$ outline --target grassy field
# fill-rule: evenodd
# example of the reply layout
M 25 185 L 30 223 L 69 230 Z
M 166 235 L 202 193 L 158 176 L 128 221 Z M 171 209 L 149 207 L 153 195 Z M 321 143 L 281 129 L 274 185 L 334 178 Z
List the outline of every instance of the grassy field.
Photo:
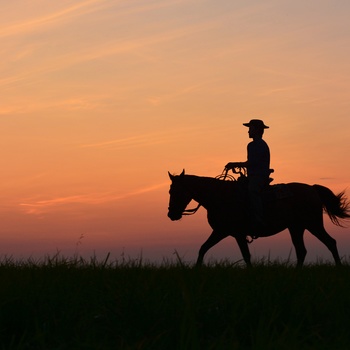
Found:
M 56 256 L 40 261 L 17 262 L 7 258 L 0 262 L 0 349 L 190 349 L 299 349 L 350 349 L 350 265 L 339 268 L 325 264 L 310 265 L 298 270 L 286 263 L 260 263 L 251 269 L 227 263 L 213 263 L 200 269 L 181 263 L 165 263 L 160 266 L 135 261 L 110 263 L 75 259 L 71 260 Z

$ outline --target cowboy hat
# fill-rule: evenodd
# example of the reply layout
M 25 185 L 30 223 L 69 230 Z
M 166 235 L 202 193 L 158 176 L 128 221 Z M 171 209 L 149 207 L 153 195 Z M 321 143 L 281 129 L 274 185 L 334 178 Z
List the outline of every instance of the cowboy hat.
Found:
M 253 119 L 248 123 L 243 123 L 244 126 L 249 127 L 253 127 L 265 129 L 269 128 L 269 127 L 265 125 L 263 121 L 258 119 Z

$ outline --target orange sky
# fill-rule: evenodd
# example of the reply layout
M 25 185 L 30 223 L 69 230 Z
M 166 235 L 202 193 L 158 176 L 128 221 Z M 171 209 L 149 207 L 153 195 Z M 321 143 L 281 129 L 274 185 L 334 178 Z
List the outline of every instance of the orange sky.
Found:
M 28 256 L 52 255 L 58 250 L 64 254 L 105 255 L 109 250 L 115 259 L 123 253 L 135 257 L 141 252 L 148 259 L 172 258 L 175 249 L 186 259 L 194 259 L 200 245 L 211 232 L 203 212 L 174 223 L 167 218 L 169 180 L 166 171 L 180 173 L 184 167 L 187 173 L 216 177 L 228 161 L 242 161 L 246 159 L 247 130 L 241 124 L 258 116 L 271 127 L 264 136 L 271 149 L 275 183 L 293 181 L 322 184 L 337 192 L 349 186 L 350 172 L 349 154 L 350 106 L 350 4 L 347 0 L 320 1 L 173 0 L 163 1 L 97 0 L 27 1 L 15 0 L 2 4 L 0 37 L 2 58 L 0 82 L 1 153 L 2 167 L 0 178 L 1 255 Z M 287 232 L 273 238 L 255 242 L 251 248 L 255 257 L 288 255 L 291 245 Z M 328 229 L 337 240 L 341 256 L 348 256 L 350 241 L 349 230 L 339 230 L 329 224 Z M 240 255 L 233 241 L 226 241 L 211 252 L 217 258 L 228 257 L 238 261 Z M 314 240 L 307 238 L 308 249 L 318 256 L 330 258 L 328 252 Z

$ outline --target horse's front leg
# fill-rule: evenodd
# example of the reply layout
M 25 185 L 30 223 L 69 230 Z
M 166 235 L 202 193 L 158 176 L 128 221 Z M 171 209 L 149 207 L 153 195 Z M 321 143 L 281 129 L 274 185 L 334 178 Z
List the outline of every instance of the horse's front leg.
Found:
M 237 242 L 245 262 L 248 267 L 251 267 L 251 255 L 249 249 L 247 240 L 245 236 L 237 235 L 239 236 L 235 236 L 235 238 Z
M 218 243 L 224 238 L 228 236 L 214 230 L 207 240 L 205 242 L 201 247 L 199 251 L 199 252 L 196 265 L 198 268 L 202 264 L 204 256 L 208 250 Z

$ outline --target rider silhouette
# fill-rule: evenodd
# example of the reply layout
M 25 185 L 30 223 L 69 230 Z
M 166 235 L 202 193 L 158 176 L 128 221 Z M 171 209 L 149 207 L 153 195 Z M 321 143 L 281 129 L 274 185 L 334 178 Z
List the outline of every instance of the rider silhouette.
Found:
M 225 168 L 229 170 L 239 167 L 243 167 L 247 168 L 248 186 L 248 190 L 252 214 L 252 228 L 254 237 L 258 236 L 258 231 L 262 230 L 265 225 L 263 215 L 263 208 L 261 194 L 262 189 L 269 184 L 270 166 L 270 153 L 268 145 L 262 138 L 265 129 L 270 128 L 261 120 L 253 119 L 248 123 L 244 123 L 243 125 L 249 128 L 248 135 L 254 140 L 247 145 L 247 162 L 231 162 L 227 164 Z

